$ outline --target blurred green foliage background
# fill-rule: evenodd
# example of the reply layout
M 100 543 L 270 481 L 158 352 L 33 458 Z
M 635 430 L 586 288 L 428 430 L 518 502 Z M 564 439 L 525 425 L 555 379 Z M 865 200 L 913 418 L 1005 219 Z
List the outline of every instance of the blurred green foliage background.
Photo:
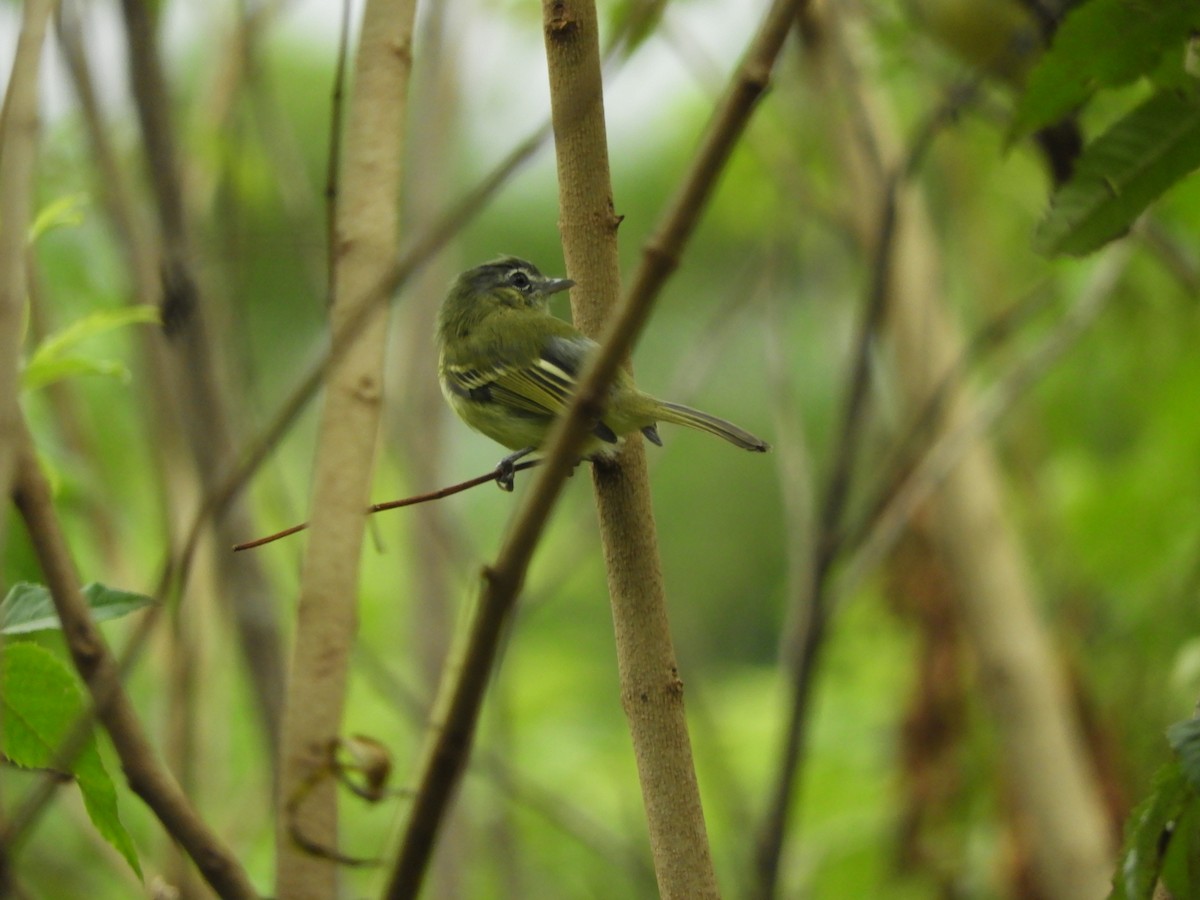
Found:
M 655 506 L 674 631 L 716 866 L 729 897 L 747 891 L 756 830 L 774 777 L 786 697 L 779 666 L 809 535 L 789 526 L 786 495 L 796 490 L 809 513 L 824 488 L 870 264 L 847 225 L 857 214 L 838 159 L 831 96 L 814 86 L 811 53 L 796 39 L 633 357 L 643 388 L 726 416 L 777 444 L 773 455 L 749 458 L 701 435 L 664 428 L 665 448 L 650 448 Z M 1041 610 L 1088 722 L 1117 825 L 1168 755 L 1163 728 L 1190 714 L 1200 693 L 1200 643 L 1193 627 L 1200 570 L 1200 336 L 1196 250 L 1200 183 L 1180 183 L 1152 212 L 1153 237 L 1137 233 L 1132 259 L 1102 317 L 993 431 L 1021 538 L 1045 600 Z M 326 11 L 265 7 L 250 44 L 243 6 L 163 4 L 175 117 L 206 297 L 240 437 L 255 435 L 324 346 L 326 246 L 323 203 L 337 20 Z M 538 554 L 491 690 L 475 759 L 459 797 L 429 897 L 646 897 L 655 895 L 634 764 L 620 706 L 604 573 L 586 474 L 576 475 Z M 784 896 L 991 897 L 1015 895 L 1020 866 L 987 716 L 975 700 L 969 651 L 955 673 L 964 718 L 935 770 L 953 787 L 923 810 L 919 855 L 906 851 L 905 824 L 921 802 L 902 749 L 923 637 L 892 596 L 891 561 L 838 603 L 816 690 L 811 737 L 784 859 Z M 980 335 L 1023 302 L 1033 306 L 994 347 L 967 360 L 970 381 L 984 387 L 999 380 L 1065 314 L 1103 254 L 1069 262 L 1036 256 L 1030 242 L 1051 187 L 1035 147 L 1004 142 L 1010 95 L 988 84 L 935 137 L 915 176 L 932 217 L 947 298 L 966 335 Z M 23 397 L 83 577 L 149 592 L 198 497 L 186 460 L 152 430 L 146 376 L 132 327 L 92 340 L 88 353 L 127 364 L 130 380 L 81 377 Z M 440 502 L 435 515 L 405 509 L 375 517 L 362 564 L 361 627 L 345 730 L 379 739 L 392 753 L 397 788 L 415 771 L 432 685 L 427 649 L 453 640 L 517 499 L 487 486 Z M 461 1 L 418 40 L 404 229 L 415 235 L 540 124 L 548 109 L 538 12 L 527 4 Z M 454 272 L 506 252 L 561 273 L 552 149 L 548 142 L 395 299 L 388 414 L 375 482 L 378 501 L 427 490 L 487 471 L 501 451 L 422 399 L 436 395 L 435 371 L 407 366 L 430 345 L 429 318 Z M 195 664 L 193 798 L 266 886 L 273 841 L 272 764 L 222 599 L 208 573 L 228 548 L 211 545 L 189 583 L 178 629 L 162 628 L 131 675 L 131 690 L 151 732 L 167 740 L 175 695 L 171 664 L 184 646 Z M 645 41 L 611 63 L 606 91 L 623 269 L 630 273 L 762 5 L 677 0 Z M 36 205 L 80 196 L 80 218 L 37 239 L 29 344 L 89 313 L 130 302 L 130 278 L 101 206 L 86 134 L 70 101 L 44 122 Z M 970 71 L 936 44 L 903 9 L 885 2 L 844 10 L 850 68 L 906 142 Z M 91 829 L 75 791 L 65 785 L 15 862 L 30 896 L 129 897 L 146 890 Z M 305 519 L 316 405 L 311 406 L 254 478 L 248 494 L 262 534 Z M 82 4 L 85 20 L 97 22 L 91 62 L 118 85 L 106 99 L 109 127 L 144 212 L 144 171 L 136 124 L 120 77 L 125 49 L 111 39 L 111 8 Z M 864 504 L 901 421 L 883 350 L 872 372 L 873 415 L 851 502 Z M 346 797 L 342 852 L 361 858 L 387 857 L 406 804 L 401 794 L 373 806 Z M 302 535 L 256 551 L 272 582 L 272 606 L 287 633 L 297 594 Z M 139 800 L 123 790 L 122 812 L 150 879 L 173 879 L 167 840 Z M 15 516 L 2 557 L 4 586 L 41 577 Z M 1136 86 L 1087 107 L 1085 134 L 1108 122 L 1142 89 Z M 347 869 L 346 897 L 378 891 L 380 868 Z M 418 575 L 432 533 L 443 578 L 436 592 Z M 21 797 L 35 775 L 0 771 L 0 798 Z M 628 5 L 600 4 L 614 33 Z M 118 647 L 132 626 L 125 620 L 103 626 Z M 434 451 L 417 482 L 412 458 Z M 423 65 L 435 43 L 442 66 Z

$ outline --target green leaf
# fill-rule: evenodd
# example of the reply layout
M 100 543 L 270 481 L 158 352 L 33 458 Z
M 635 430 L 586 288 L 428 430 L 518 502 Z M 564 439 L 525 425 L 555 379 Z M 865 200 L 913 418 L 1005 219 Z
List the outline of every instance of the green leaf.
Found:
M 85 706 L 75 679 L 59 659 L 41 647 L 28 643 L 15 643 L 5 647 L 0 662 L 0 699 L 2 714 L 2 734 L 0 744 L 7 759 L 16 765 L 29 768 L 52 768 L 58 750 Z M 119 819 L 116 788 L 101 762 L 94 736 L 90 736 L 70 771 L 81 791 L 87 811 L 98 832 L 121 853 L 138 876 L 142 875 L 134 843 Z
M 1194 790 L 1200 791 L 1200 719 L 1192 718 L 1174 724 L 1167 729 L 1168 742 L 1179 758 L 1181 770 Z
M 1182 898 L 1200 896 L 1200 803 L 1193 792 L 1189 791 L 1191 797 L 1171 824 L 1170 837 L 1163 864 L 1160 879 L 1169 896 Z
M 32 390 L 63 378 L 80 374 L 101 374 L 127 377 L 128 371 L 122 363 L 113 360 L 97 359 L 79 352 L 78 347 L 86 340 L 115 329 L 138 323 L 156 323 L 160 321 L 157 308 L 148 304 L 106 309 L 90 314 L 43 340 L 34 351 L 23 370 L 23 390 Z
M 0 605 L 0 633 L 8 636 L 61 628 L 49 590 L 44 585 L 22 582 L 14 585 Z M 142 594 L 110 588 L 98 583 L 90 583 L 83 588 L 83 593 L 95 621 L 104 621 L 120 617 L 155 603 L 152 598 Z
M 1189 35 L 1200 23 L 1200 5 L 1193 0 L 1092 0 L 1074 7 L 1059 26 L 1050 48 L 1034 68 L 1018 104 L 1012 129 L 1014 137 L 1021 137 L 1062 118 L 1088 99 L 1097 89 L 1125 85 L 1156 70 L 1169 55 L 1176 54 L 1181 61 Z
M 130 378 L 128 367 L 118 360 L 97 359 L 81 356 L 67 356 L 61 358 L 43 361 L 35 367 L 26 369 L 23 376 L 22 388 L 26 391 L 33 391 L 55 382 L 83 375 L 97 375 L 115 378 L 126 384 Z
M 29 243 L 34 243 L 44 234 L 56 227 L 76 227 L 84 221 L 83 210 L 88 204 L 88 197 L 84 194 L 69 194 L 55 199 L 40 209 L 29 230 Z
M 1054 194 L 1048 214 L 1036 230 L 1034 248 L 1047 255 L 1085 255 L 1125 232 L 1133 221 L 1154 199 L 1200 164 L 1200 102 L 1194 96 L 1163 90 L 1147 100 L 1086 147 L 1077 164 L 1074 176 Z
M 1167 855 L 1173 827 L 1187 805 L 1196 805 L 1196 798 L 1176 761 L 1172 761 L 1161 768 L 1155 777 L 1151 794 L 1137 806 L 1127 821 L 1125 843 L 1120 854 L 1114 878 L 1111 900 L 1150 900 Z

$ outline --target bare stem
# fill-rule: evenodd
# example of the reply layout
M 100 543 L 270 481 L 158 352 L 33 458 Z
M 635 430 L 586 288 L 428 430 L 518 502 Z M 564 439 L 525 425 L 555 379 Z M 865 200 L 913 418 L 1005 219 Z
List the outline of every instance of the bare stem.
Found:
M 499 466 L 492 470 L 464 481 L 428 492 L 400 499 L 373 504 L 367 508 L 367 515 L 376 513 L 425 503 L 441 499 L 499 479 L 503 475 L 529 469 L 539 464 L 539 460 L 528 460 L 507 468 Z M 300 532 L 308 528 L 309 522 L 303 522 L 269 535 L 234 545 L 231 549 L 235 552 L 256 548 Z

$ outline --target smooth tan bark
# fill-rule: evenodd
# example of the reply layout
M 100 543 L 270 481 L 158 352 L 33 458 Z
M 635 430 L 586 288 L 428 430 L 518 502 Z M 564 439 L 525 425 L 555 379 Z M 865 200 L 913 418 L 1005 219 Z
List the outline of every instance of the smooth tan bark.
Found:
M 333 854 L 338 847 L 336 782 L 322 775 L 341 726 L 349 657 L 357 628 L 358 570 L 382 399 L 382 367 L 386 337 L 386 306 L 375 306 L 349 349 L 329 369 L 315 461 L 311 523 L 303 567 L 296 636 L 284 722 L 277 842 L 276 889 L 281 900 L 336 897 L 336 862 L 300 848 L 294 836 Z M 397 209 L 406 93 L 411 64 L 411 44 L 415 0 L 372 0 L 365 9 L 346 126 L 336 230 L 336 277 L 330 327 L 335 336 L 392 266 L 398 235 Z
M 687 729 L 683 695 L 672 642 L 644 453 L 640 439 L 631 440 L 616 467 L 594 467 L 594 482 L 616 640 L 622 704 L 630 727 L 660 895 L 669 898 L 719 897 Z M 571 296 L 576 320 L 583 332 L 599 336 L 620 295 L 616 216 L 612 196 L 602 92 L 596 10 L 591 0 L 543 3 L 560 195 L 560 226 L 568 272 L 578 283 Z

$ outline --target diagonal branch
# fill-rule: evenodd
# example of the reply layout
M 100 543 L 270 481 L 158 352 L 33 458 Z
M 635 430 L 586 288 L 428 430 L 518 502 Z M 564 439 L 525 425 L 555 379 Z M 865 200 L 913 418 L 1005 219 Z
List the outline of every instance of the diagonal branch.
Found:
M 50 487 L 38 464 L 31 438 L 24 433 L 12 498 L 25 524 L 54 601 L 67 645 L 79 674 L 90 691 L 100 722 L 109 734 L 131 788 L 146 802 L 167 830 L 191 858 L 220 897 L 251 898 L 259 896 L 235 856 L 203 822 L 166 768 L 160 763 L 117 676 L 117 663 L 85 604 L 79 578 L 52 504 Z
M 484 569 L 478 607 L 456 683 L 443 687 L 447 695 L 441 727 L 432 738 L 398 856 L 385 893 L 392 899 L 417 895 L 438 831 L 466 760 L 499 641 L 524 580 L 526 569 L 566 479 L 596 417 L 602 411 L 608 387 L 645 323 L 659 291 L 673 269 L 715 187 L 716 181 L 768 82 L 770 72 L 796 12 L 806 0 L 775 0 L 754 38 L 748 54 L 719 105 L 694 160 L 649 242 L 631 287 L 582 378 L 572 404 L 556 424 L 547 442 L 547 457 L 503 544 L 494 565 Z

